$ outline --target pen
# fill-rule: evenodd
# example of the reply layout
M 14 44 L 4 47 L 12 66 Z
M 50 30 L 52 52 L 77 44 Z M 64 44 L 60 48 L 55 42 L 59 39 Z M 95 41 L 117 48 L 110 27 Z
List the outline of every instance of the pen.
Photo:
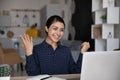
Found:
M 49 78 L 53 76 L 49 76 L 41 79 L 39 80 L 44 80 Z

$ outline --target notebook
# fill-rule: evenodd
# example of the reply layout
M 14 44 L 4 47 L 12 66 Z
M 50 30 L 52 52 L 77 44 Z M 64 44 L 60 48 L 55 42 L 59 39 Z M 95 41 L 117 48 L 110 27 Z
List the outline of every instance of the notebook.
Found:
M 85 54 L 83 56 L 82 68 L 80 77 L 82 78 L 79 80 L 120 80 L 120 51 L 102 51 L 100 52 L 85 52 Z

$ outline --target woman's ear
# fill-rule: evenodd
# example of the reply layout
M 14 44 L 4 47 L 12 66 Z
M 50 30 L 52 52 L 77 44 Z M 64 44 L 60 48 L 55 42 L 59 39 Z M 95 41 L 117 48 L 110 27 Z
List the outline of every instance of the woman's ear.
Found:
M 48 32 L 48 29 L 46 25 L 45 27 L 45 31 Z

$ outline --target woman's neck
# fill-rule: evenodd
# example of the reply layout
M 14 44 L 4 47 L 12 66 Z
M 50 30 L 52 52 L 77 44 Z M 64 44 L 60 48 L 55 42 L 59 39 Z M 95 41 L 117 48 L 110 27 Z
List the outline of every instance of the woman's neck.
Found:
M 46 42 L 50 45 L 51 45 L 54 50 L 56 49 L 58 45 L 56 44 L 58 43 L 54 42 L 51 40 L 47 38 L 46 37 Z

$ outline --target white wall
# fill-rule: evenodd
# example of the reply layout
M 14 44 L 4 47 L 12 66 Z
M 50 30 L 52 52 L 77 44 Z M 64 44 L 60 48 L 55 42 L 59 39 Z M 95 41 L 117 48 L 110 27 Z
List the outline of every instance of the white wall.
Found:
M 71 13 L 71 8 L 73 8 L 73 6 L 71 6 L 71 0 L 4 0 L 0 0 L 0 11 L 7 10 L 11 12 L 9 13 L 13 14 L 11 16 L 12 20 L 11 21 L 11 25 L 9 26 L 18 26 L 16 25 L 25 26 L 27 25 L 22 23 L 23 18 L 25 13 L 21 12 L 20 15 L 23 17 L 19 17 L 20 19 L 19 20 L 15 19 L 15 16 L 17 12 L 17 10 L 15 14 L 14 11 L 11 11 L 11 9 L 35 9 L 40 10 L 41 9 L 46 5 L 50 3 L 56 4 L 55 3 L 61 4 L 65 4 L 66 2 L 67 1 L 67 7 L 66 11 L 68 11 L 68 15 L 65 15 L 67 19 L 65 22 L 67 23 L 65 24 L 68 25 L 68 21 L 69 23 L 71 18 L 71 14 L 70 11 Z M 40 16 L 39 14 L 36 20 L 35 20 L 31 18 L 30 20 L 32 20 L 29 25 L 31 25 L 35 22 L 34 21 L 39 23 L 38 26 L 40 26 L 40 22 L 39 24 L 40 20 Z M 67 28 L 64 38 L 67 39 L 68 38 L 68 34 L 69 32 L 68 31 L 72 29 L 68 29 L 71 27 L 67 26 L 66 26 L 66 30 Z M 31 16 L 33 13 L 30 13 Z M 23 24 L 19 24 L 20 23 L 21 23 Z M 29 17 L 29 14 L 28 15 Z
M 14 9 L 26 9 L 24 8 L 29 9 L 39 9 L 45 5 L 49 3 L 49 0 L 0 0 L 0 8 L 3 9 L 7 10 Z
M 27 25 L 22 22 L 23 20 L 23 18 L 26 13 L 24 12 L 19 12 L 19 18 L 17 18 L 15 17 L 17 12 L 10 10 L 13 9 L 32 9 L 39 10 L 44 6 L 49 3 L 49 0 L 0 0 L 0 11 L 2 14 L 3 10 L 6 10 L 10 12 L 11 22 L 10 20 L 11 24 L 7 25 L 9 27 L 9 26 L 14 27 L 8 30 L 11 30 L 13 33 L 14 31 L 14 37 L 17 37 L 17 34 L 19 37 L 19 33 L 21 36 L 21 33 L 25 32 L 26 28 L 25 28 L 26 26 Z M 37 13 L 36 18 L 33 19 L 31 16 L 33 15 L 32 11 L 31 13 L 27 13 L 27 14 L 29 18 L 29 23 L 30 21 L 29 26 L 30 26 L 34 24 L 36 21 L 38 24 L 38 28 L 40 28 L 40 15 L 39 17 L 40 13 Z M 10 19 L 5 19 L 6 21 L 3 20 L 4 21 L 1 21 L 3 25 L 2 26 L 0 22 L 0 27 L 2 27 L 4 28 L 4 29 L 5 33 L 4 35 L 0 35 L 0 37 L 5 37 L 7 38 L 6 32 L 7 34 L 8 29 L 6 28 L 3 27 L 5 27 L 6 25 L 6 22 L 9 22 Z M 24 27 L 19 29 L 14 28 L 18 25 L 20 25 L 22 27 Z
M 39 24 L 37 25 L 40 26 L 40 12 L 34 12 L 36 13 L 30 12 L 24 12 L 26 11 L 22 12 L 12 11 L 12 9 L 30 9 L 39 10 L 44 6 L 49 3 L 49 0 L 0 0 L 0 11 L 3 12 L 1 11 L 6 10 L 10 12 L 11 20 L 11 25 L 9 26 L 18 26 L 16 25 L 24 26 L 28 26 L 22 22 L 24 15 L 27 14 L 29 18 L 29 24 L 30 26 L 34 24 L 35 22 Z M 16 19 L 15 16 L 18 12 L 20 16 L 20 17 Z M 36 14 L 36 18 L 32 18 L 30 17 L 34 14 Z

